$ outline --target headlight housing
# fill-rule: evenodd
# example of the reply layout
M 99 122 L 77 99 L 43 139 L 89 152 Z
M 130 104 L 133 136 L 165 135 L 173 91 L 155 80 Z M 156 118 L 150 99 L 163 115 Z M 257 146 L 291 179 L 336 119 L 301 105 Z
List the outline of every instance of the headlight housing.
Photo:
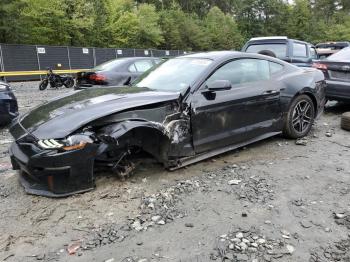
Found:
M 10 90 L 10 86 L 4 83 L 0 83 L 0 91 L 6 91 Z
M 85 148 L 84 147 L 89 143 L 93 143 L 95 141 L 89 136 L 91 135 L 81 134 L 78 134 L 67 137 L 65 140 L 47 139 L 40 140 L 39 139 L 38 144 L 42 149 L 61 149 L 66 151 Z

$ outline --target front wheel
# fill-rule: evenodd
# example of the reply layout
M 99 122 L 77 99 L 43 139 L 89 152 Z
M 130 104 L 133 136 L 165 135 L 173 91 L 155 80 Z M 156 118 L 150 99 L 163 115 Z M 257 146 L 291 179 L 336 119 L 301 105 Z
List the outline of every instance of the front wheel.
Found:
M 48 84 L 48 80 L 47 79 L 43 79 L 45 80 L 42 80 L 39 86 L 39 90 L 43 91 L 44 90 L 47 88 Z
M 287 137 L 295 139 L 303 137 L 307 135 L 311 129 L 314 121 L 315 115 L 315 110 L 313 102 L 309 96 L 305 95 L 300 95 L 293 100 L 290 107 L 286 117 L 284 125 L 283 134 Z
M 67 88 L 72 88 L 74 85 L 74 80 L 71 78 L 69 78 L 65 81 L 64 86 Z

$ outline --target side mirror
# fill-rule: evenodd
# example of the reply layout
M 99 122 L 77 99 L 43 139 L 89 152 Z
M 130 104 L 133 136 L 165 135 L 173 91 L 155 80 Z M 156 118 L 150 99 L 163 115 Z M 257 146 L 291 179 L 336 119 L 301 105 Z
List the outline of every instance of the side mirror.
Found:
M 211 91 L 219 91 L 230 90 L 232 87 L 231 82 L 227 80 L 216 80 L 212 82 L 211 82 L 206 85 L 208 90 Z

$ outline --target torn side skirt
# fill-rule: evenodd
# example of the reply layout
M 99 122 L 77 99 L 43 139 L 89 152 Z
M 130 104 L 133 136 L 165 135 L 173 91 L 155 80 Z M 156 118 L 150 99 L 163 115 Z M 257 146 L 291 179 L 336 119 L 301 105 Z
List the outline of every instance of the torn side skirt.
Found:
M 91 190 L 95 187 L 94 182 L 93 170 L 94 166 L 94 157 L 98 146 L 90 144 L 83 149 L 57 153 L 50 151 L 43 151 L 39 153 L 30 150 L 30 146 L 21 146 L 14 142 L 11 146 L 10 153 L 11 161 L 14 169 L 20 170 L 20 179 L 21 183 L 24 187 L 26 192 L 30 194 L 39 195 L 50 197 L 65 197 L 74 194 Z

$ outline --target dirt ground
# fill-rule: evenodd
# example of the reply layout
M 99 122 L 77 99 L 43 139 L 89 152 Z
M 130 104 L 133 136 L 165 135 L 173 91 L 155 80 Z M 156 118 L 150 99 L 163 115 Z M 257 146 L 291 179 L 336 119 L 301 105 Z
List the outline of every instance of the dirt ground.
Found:
M 0 261 L 140 261 L 249 261 L 253 262 L 272 261 L 314 262 L 319 261 L 350 261 L 350 133 L 340 129 L 340 114 L 350 110 L 350 106 L 330 103 L 306 140 L 299 145 L 292 140 L 275 137 L 174 172 L 168 172 L 153 164 L 146 164 L 138 168 L 136 174 L 123 182 L 110 174 L 100 174 L 96 180 L 97 187 L 94 191 L 62 199 L 53 199 L 27 195 L 19 183 L 17 173 L 11 169 L 7 151 L 11 138 L 6 129 L 0 131 Z M 13 83 L 22 113 L 48 99 L 69 91 L 65 89 L 39 92 L 36 83 Z

